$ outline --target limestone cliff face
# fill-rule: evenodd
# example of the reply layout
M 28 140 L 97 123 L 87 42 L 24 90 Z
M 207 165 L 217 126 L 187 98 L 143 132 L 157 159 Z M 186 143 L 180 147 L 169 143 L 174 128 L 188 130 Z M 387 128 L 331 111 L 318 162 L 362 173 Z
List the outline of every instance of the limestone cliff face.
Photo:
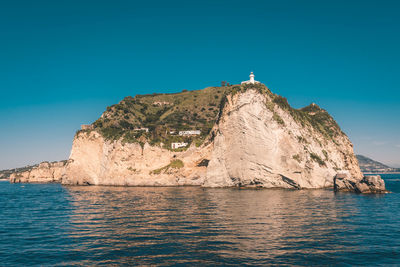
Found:
M 220 121 L 215 130 L 215 137 L 206 179 L 204 186 L 252 186 L 294 188 L 321 188 L 333 186 L 333 178 L 338 170 L 348 170 L 353 180 L 361 180 L 362 176 L 351 143 L 346 135 L 342 134 L 332 139 L 327 138 L 312 127 L 303 125 L 295 120 L 291 114 L 277 105 L 267 106 L 270 101 L 269 96 L 263 96 L 253 89 L 246 92 L 229 97 Z
M 203 185 L 206 172 L 206 166 L 198 166 L 202 160 L 207 157 L 210 146 L 199 149 L 191 146 L 187 151 L 181 152 L 173 152 L 157 146 L 151 146 L 146 143 L 143 147 L 137 143 L 130 144 L 128 143 L 124 144 L 120 141 L 106 141 L 96 130 L 89 133 L 81 133 L 75 137 L 70 157 L 69 163 L 66 169 L 66 178 L 62 180 L 62 184 L 95 185 L 141 186 L 165 186 L 188 185 Z M 182 166 L 175 166 L 170 162 L 182 162 Z
M 341 133 L 329 139 L 310 125 L 302 123 L 296 119 L 291 112 L 277 105 L 271 105 L 273 96 L 259 93 L 256 89 L 249 89 L 243 92 L 228 96 L 227 101 L 208 141 L 200 147 L 192 146 L 184 152 L 175 152 L 156 146 L 123 143 L 119 141 L 108 142 L 96 131 L 80 133 L 75 137 L 69 161 L 66 167 L 66 173 L 62 180 L 62 184 L 101 185 L 153 186 L 199 185 L 209 187 L 247 186 L 291 188 L 324 188 L 333 186 L 333 179 L 339 170 L 345 170 L 350 173 L 349 180 L 360 181 L 362 177 L 351 143 L 346 135 Z
M 41 162 L 38 166 L 26 171 L 22 172 L 15 172 L 10 175 L 9 180 L 12 183 L 59 183 L 65 174 L 65 168 L 68 161 L 62 161 L 58 162 L 51 162 L 53 163 L 45 162 Z

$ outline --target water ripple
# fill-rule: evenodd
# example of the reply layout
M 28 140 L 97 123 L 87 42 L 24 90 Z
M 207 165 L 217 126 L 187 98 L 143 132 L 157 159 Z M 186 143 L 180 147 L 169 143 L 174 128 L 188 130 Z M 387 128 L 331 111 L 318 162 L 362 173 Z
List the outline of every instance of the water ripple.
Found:
M 301 191 L 273 190 L 208 189 L 193 187 L 166 188 L 145 187 L 133 188 L 111 187 L 64 187 L 57 185 L 10 184 L 0 181 L 0 220 L 2 224 L 0 231 L 0 265 L 28 265 L 179 265 L 270 265 L 358 265 L 397 264 L 400 260 L 400 216 L 397 210 L 400 203 L 399 176 L 387 175 L 385 178 L 388 188 L 395 193 L 381 196 L 367 196 L 351 194 L 335 194 L 329 190 L 307 190 Z

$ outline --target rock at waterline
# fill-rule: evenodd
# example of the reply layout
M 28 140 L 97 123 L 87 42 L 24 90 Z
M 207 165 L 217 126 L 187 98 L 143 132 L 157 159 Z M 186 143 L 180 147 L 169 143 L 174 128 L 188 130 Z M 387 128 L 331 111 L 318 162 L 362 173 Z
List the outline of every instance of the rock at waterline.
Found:
M 369 194 L 367 193 L 386 193 L 390 192 L 386 190 L 384 180 L 379 175 L 371 176 L 365 176 L 359 181 L 352 179 L 348 173 L 344 172 L 339 172 L 334 179 L 334 192 L 344 191 Z

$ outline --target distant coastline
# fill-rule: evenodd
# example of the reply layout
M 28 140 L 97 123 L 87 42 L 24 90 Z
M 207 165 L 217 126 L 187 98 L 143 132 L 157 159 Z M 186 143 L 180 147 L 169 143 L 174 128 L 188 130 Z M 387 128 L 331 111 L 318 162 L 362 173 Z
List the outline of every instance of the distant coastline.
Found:
M 373 175 L 388 174 L 400 174 L 400 172 L 363 172 L 364 175 Z

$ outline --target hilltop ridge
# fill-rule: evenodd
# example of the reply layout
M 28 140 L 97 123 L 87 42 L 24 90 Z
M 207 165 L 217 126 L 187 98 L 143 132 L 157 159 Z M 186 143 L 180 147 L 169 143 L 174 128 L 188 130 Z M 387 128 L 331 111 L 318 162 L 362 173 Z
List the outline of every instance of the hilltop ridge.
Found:
M 263 84 L 246 84 L 216 87 L 209 87 L 202 90 L 185 91 L 169 94 L 159 94 L 137 95 L 133 97 L 128 96 L 118 103 L 107 108 L 99 119 L 92 124 L 94 129 L 101 133 L 106 140 L 116 140 L 121 139 L 125 142 L 143 144 L 147 142 L 153 145 L 163 144 L 166 148 L 170 147 L 172 142 L 188 142 L 189 147 L 193 142 L 198 146 L 204 142 L 221 115 L 221 111 L 229 95 L 245 92 L 249 88 L 257 89 L 260 94 L 268 96 L 266 106 L 273 111 L 275 105 L 287 111 L 304 126 L 308 125 L 313 127 L 327 138 L 332 138 L 342 133 L 339 126 L 326 110 L 322 109 L 314 103 L 300 109 L 295 109 L 290 106 L 286 98 L 274 94 Z M 201 134 L 197 136 L 185 137 L 170 134 L 185 130 L 200 130 Z M 285 124 L 276 112 L 273 117 L 278 123 Z M 87 132 L 91 130 L 82 130 Z M 148 129 L 146 131 L 140 129 Z

